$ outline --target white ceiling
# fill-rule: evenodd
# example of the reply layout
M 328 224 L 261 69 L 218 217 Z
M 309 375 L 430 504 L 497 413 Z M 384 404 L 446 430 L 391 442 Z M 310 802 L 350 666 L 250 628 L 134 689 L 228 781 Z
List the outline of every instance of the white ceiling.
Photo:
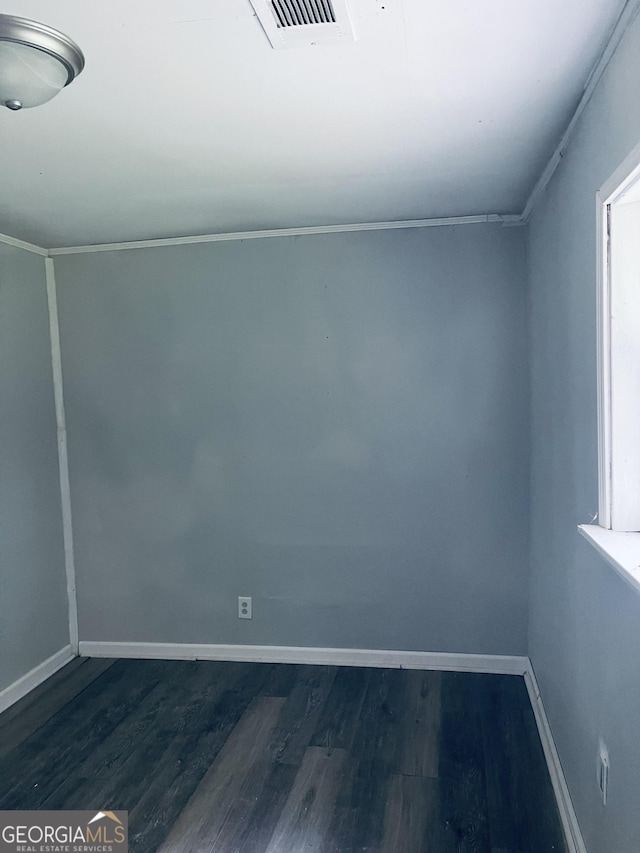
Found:
M 49 247 L 235 231 L 494 213 L 518 213 L 564 130 L 623 5 L 622 0 L 348 0 L 357 40 L 351 44 L 273 51 L 248 0 L 112 0 L 102 3 L 73 0 L 14 0 L 3 12 L 32 18 L 61 29 L 80 44 L 88 63 L 82 75 L 49 104 L 20 112 L 0 111 L 0 232 Z

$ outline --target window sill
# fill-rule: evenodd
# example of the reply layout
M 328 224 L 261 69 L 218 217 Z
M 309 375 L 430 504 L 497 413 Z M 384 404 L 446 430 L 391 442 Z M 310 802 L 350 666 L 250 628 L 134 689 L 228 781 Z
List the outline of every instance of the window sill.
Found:
M 640 592 L 640 533 L 635 532 L 631 533 L 608 530 L 597 525 L 579 525 L 578 530 L 629 584 L 633 586 L 636 591 Z

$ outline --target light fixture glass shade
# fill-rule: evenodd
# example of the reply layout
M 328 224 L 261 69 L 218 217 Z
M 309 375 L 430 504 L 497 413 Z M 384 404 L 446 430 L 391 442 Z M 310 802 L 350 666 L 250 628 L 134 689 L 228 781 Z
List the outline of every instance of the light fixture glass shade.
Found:
M 22 108 L 38 106 L 50 100 L 68 83 L 68 70 L 60 61 L 51 55 L 40 50 L 20 44 L 0 41 L 0 104 L 20 102 Z
M 15 110 L 37 106 L 50 100 L 65 86 L 69 84 L 84 68 L 84 56 L 76 44 L 65 35 L 46 25 L 13 16 L 0 14 L 0 104 Z

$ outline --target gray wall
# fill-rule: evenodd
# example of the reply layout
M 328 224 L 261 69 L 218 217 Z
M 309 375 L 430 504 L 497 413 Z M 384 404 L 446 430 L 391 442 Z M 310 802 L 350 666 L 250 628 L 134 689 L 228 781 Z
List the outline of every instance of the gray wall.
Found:
M 59 257 L 56 261 L 68 427 L 81 639 L 98 640 L 281 644 L 525 654 L 528 569 L 528 371 L 523 229 L 471 226 L 254 240 Z M 254 621 L 236 619 L 237 595 L 254 596 Z
M 530 652 L 589 853 L 636 853 L 640 848 L 640 809 L 638 803 L 640 776 L 640 598 L 577 533 L 576 524 L 589 522 L 597 511 L 596 298 L 595 193 L 640 139 L 640 22 L 638 18 L 622 43 L 579 124 L 575 137 L 530 225 L 529 257 L 531 288 L 532 364 L 532 575 L 530 630 Z M 600 735 L 609 746 L 611 766 L 607 808 L 601 806 L 596 779 L 596 759 Z
M 69 643 L 68 622 L 55 418 L 45 279 L 43 258 L 0 243 L 0 691 Z

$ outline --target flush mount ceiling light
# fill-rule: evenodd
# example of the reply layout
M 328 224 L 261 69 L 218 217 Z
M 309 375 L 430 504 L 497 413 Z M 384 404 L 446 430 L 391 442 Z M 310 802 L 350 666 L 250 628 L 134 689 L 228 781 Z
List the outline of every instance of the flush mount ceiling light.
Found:
M 84 66 L 84 56 L 79 47 L 67 36 L 46 25 L 18 17 L 0 14 L 0 103 L 12 110 L 37 106 L 47 102 L 79 75 Z

